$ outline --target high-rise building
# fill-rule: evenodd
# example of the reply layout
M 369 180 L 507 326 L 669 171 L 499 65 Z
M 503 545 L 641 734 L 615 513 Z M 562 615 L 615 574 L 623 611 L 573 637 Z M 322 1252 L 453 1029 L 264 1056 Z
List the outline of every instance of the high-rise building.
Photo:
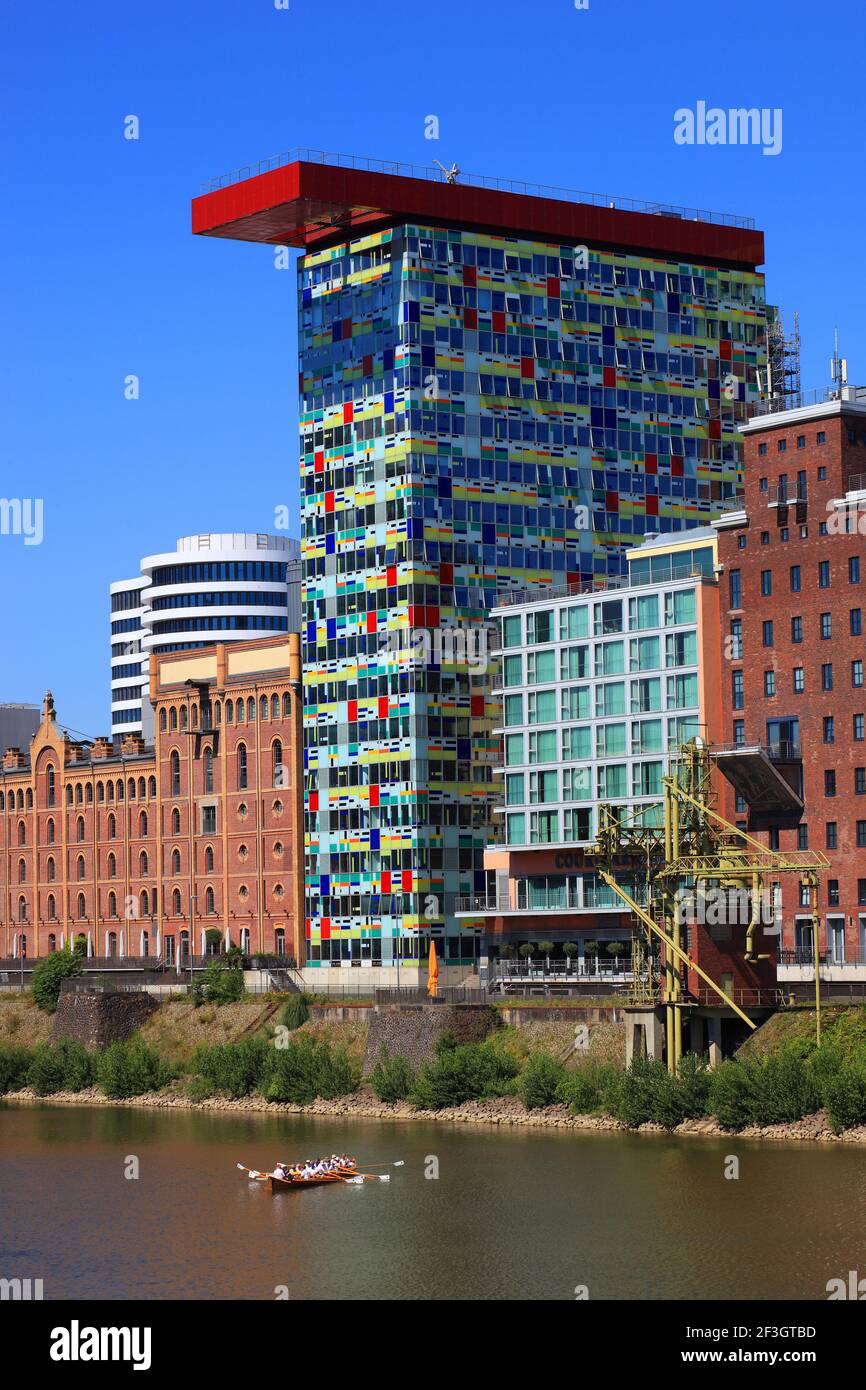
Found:
M 111 696 L 112 736 L 117 743 L 128 733 L 141 733 L 147 742 L 153 742 L 152 711 L 147 694 L 150 653 L 192 649 L 213 643 L 249 640 L 255 635 L 300 630 L 300 546 L 297 540 L 258 533 L 205 533 L 178 539 L 175 550 L 142 558 L 139 577 L 111 584 Z
M 255 175 L 221 181 L 192 205 L 196 233 L 302 247 L 298 280 L 309 964 L 340 965 L 423 958 L 429 936 L 444 938 L 445 959 L 464 962 L 477 954 L 483 926 L 459 923 L 456 900 L 484 888 L 484 849 L 489 837 L 493 765 L 498 761 L 486 652 L 473 640 L 498 596 L 509 589 L 609 580 L 625 573 L 624 552 L 648 531 L 669 532 L 706 524 L 736 492 L 740 478 L 738 424 L 756 393 L 767 350 L 762 235 L 746 220 L 546 190 L 538 196 L 503 185 L 435 181 L 428 173 L 348 161 L 337 168 L 308 152 Z

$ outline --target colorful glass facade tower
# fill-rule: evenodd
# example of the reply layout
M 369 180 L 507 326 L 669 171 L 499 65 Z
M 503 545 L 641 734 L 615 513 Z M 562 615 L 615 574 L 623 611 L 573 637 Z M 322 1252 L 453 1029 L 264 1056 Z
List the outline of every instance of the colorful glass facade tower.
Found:
M 492 769 L 499 761 L 487 650 L 477 638 L 498 595 L 510 589 L 601 582 L 626 572 L 625 551 L 649 533 L 706 525 L 739 488 L 738 431 L 767 355 L 761 236 L 748 225 L 608 206 L 324 164 L 305 157 L 210 191 L 192 206 L 195 232 L 300 246 L 299 317 L 308 964 L 423 960 L 430 934 L 444 938 L 445 959 L 466 961 L 475 955 L 483 925 L 456 919 L 457 900 L 485 890 L 483 851 L 491 839 Z

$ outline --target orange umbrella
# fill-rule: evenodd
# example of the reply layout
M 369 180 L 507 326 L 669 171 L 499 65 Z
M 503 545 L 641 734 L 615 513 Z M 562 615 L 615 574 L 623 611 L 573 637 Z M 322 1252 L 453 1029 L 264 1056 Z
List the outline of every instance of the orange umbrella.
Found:
M 434 942 L 431 938 L 430 947 L 427 991 L 430 999 L 438 997 L 439 964 Z

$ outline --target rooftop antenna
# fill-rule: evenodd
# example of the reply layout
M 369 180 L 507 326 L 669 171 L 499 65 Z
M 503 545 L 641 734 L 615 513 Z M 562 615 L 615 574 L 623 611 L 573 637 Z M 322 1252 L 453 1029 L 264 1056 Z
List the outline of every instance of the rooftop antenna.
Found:
M 838 344 L 838 329 L 834 327 L 834 352 L 830 366 L 830 375 L 835 387 L 840 389 L 847 384 L 847 359 L 839 357 Z
M 434 159 L 433 163 L 438 166 L 445 176 L 445 180 L 448 184 L 452 185 L 456 184 L 459 175 L 461 171 L 454 162 L 449 170 L 442 164 L 438 160 Z

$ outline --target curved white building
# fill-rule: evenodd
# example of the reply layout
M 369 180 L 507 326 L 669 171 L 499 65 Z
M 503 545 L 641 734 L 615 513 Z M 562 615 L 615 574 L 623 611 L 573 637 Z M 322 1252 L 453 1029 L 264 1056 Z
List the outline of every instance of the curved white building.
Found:
M 111 695 L 112 735 L 117 741 L 129 733 L 140 733 L 149 743 L 152 733 L 148 692 L 150 653 L 191 649 L 222 641 L 249 640 L 255 636 L 300 629 L 300 541 L 262 533 L 206 533 L 178 539 L 175 550 L 143 557 L 140 577 L 111 584 Z

